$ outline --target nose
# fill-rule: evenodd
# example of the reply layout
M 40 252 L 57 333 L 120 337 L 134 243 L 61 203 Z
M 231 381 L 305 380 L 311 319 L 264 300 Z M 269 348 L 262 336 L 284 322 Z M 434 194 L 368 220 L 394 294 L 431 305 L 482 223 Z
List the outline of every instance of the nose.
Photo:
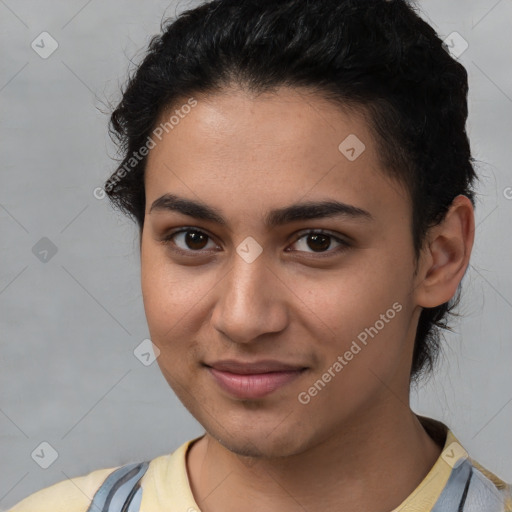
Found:
M 259 339 L 266 334 L 275 334 L 285 329 L 288 319 L 286 304 L 286 285 L 276 276 L 276 272 L 269 267 L 263 254 L 251 263 L 245 261 L 235 253 L 232 268 L 216 289 L 217 296 L 211 319 L 214 328 L 233 342 L 240 344 L 249 344 Z

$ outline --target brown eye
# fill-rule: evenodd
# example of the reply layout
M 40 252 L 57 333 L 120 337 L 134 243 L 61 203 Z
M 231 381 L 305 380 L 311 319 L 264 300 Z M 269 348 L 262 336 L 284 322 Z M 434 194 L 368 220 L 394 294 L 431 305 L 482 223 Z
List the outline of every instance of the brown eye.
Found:
M 316 252 L 321 252 L 328 249 L 331 244 L 331 237 L 321 234 L 320 235 L 316 234 L 307 235 L 307 243 L 309 248 Z
M 188 230 L 185 234 L 184 241 L 186 246 L 191 249 L 198 250 L 204 249 L 207 244 L 208 236 L 203 233 L 196 231 Z
M 299 247 L 294 251 L 310 253 L 326 253 L 328 254 L 338 252 L 349 247 L 349 243 L 329 233 L 321 231 L 308 231 L 301 236 L 292 244 Z
M 166 236 L 162 241 L 167 244 L 173 244 L 180 250 L 184 252 L 199 252 L 205 249 L 212 249 L 216 247 L 216 245 L 207 234 L 197 229 L 188 228 L 176 231 Z M 209 242 L 214 246 L 207 247 Z

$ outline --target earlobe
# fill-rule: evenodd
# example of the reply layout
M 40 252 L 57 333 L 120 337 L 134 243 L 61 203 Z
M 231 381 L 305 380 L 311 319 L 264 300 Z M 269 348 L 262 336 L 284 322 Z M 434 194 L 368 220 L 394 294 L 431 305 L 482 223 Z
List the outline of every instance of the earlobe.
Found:
M 468 266 L 474 239 L 474 210 L 470 199 L 460 194 L 453 201 L 443 221 L 429 230 L 419 265 L 415 290 L 417 304 L 422 307 L 429 308 L 435 307 L 447 302 L 454 296 Z

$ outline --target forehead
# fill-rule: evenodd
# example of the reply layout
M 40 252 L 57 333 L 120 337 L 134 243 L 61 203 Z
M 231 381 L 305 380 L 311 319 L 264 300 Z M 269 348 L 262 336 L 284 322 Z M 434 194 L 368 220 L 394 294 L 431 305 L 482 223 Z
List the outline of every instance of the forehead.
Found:
M 382 172 L 376 144 L 364 116 L 356 111 L 345 109 L 305 90 L 282 88 L 275 92 L 255 95 L 239 90 L 231 90 L 208 96 L 193 96 L 197 103 L 193 108 L 183 110 L 177 123 L 163 133 L 162 138 L 149 153 L 145 179 L 147 207 L 163 193 L 175 193 L 187 197 L 195 196 L 220 209 L 229 209 L 230 205 L 251 213 L 271 207 L 296 202 L 300 199 L 312 200 L 329 196 L 367 210 L 386 207 L 398 201 L 408 203 L 404 190 Z M 165 113 L 158 122 L 164 123 L 172 116 L 180 113 L 180 105 L 186 105 L 188 98 L 184 98 Z M 243 198 L 239 203 L 234 197 Z

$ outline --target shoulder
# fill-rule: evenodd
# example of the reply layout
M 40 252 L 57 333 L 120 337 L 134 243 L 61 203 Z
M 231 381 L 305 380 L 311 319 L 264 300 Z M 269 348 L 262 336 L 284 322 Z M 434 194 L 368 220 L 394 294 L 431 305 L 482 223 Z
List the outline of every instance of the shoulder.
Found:
M 438 445 L 443 447 L 441 454 L 425 481 L 428 485 L 428 491 L 436 500 L 432 512 L 444 512 L 453 510 L 497 512 L 512 512 L 512 500 L 511 485 L 500 478 L 472 458 L 451 430 L 442 422 L 427 417 L 417 416 L 425 429 Z M 434 493 L 433 481 L 436 476 L 438 483 Z
M 471 484 L 468 488 L 468 501 L 484 505 L 488 500 L 488 505 L 495 505 L 499 502 L 504 507 L 495 509 L 506 512 L 512 512 L 512 489 L 511 485 L 507 483 L 473 459 L 469 458 L 473 469 L 472 475 L 473 477 Z
M 94 499 L 95 509 L 101 510 L 106 500 L 120 502 L 133 505 L 128 510 L 138 510 L 139 504 L 143 510 L 166 510 L 169 502 L 177 504 L 177 510 L 186 510 L 192 507 L 198 509 L 191 492 L 186 469 L 186 455 L 188 448 L 197 438 L 184 443 L 171 453 L 159 456 L 149 461 L 123 465 L 97 470 L 83 476 L 64 480 L 30 495 L 7 512 L 87 512 Z
M 105 480 L 118 466 L 93 471 L 83 476 L 64 480 L 43 489 L 32 494 L 11 508 L 8 512 L 86 512 L 93 498 L 95 493 Z

